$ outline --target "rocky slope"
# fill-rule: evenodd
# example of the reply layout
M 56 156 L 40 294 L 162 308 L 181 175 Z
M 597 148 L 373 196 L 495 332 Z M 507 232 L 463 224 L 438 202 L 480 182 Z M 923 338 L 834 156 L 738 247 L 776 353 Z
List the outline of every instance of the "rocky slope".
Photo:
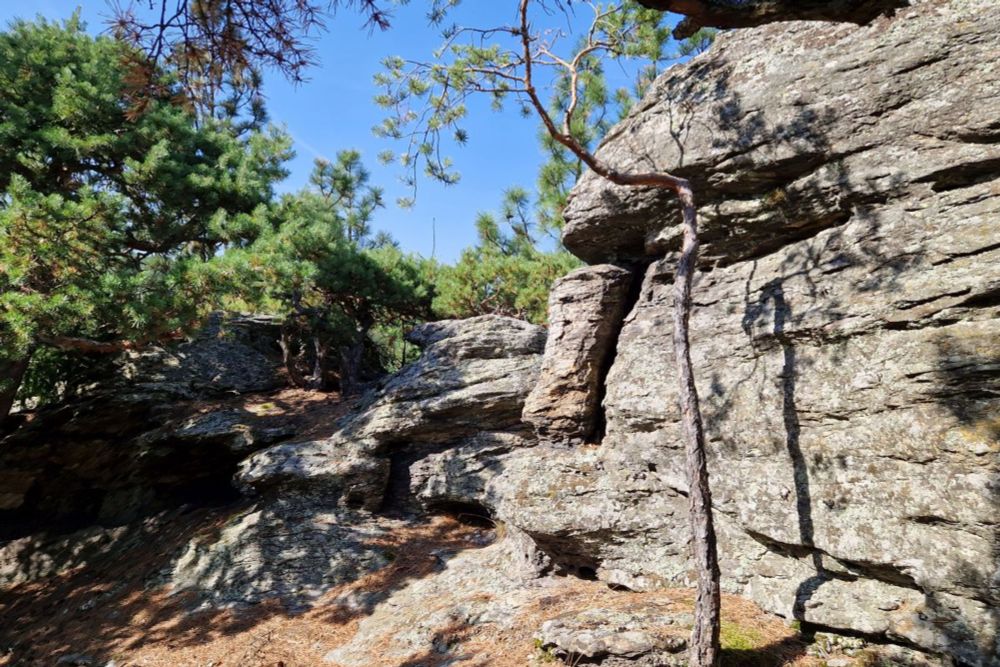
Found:
M 3 441 L 0 447 L 0 539 L 18 536 L 38 528 L 80 525 L 90 522 L 123 523 L 183 502 L 231 498 L 234 494 L 229 480 L 237 463 L 251 452 L 294 435 L 287 419 L 249 412 L 244 405 L 226 399 L 276 389 L 284 384 L 280 371 L 280 356 L 275 345 L 276 326 L 265 318 L 235 318 L 223 325 L 217 317 L 195 338 L 179 346 L 127 353 L 116 360 L 73 400 L 43 411 Z
M 422 359 L 377 387 L 339 421 L 329 417 L 313 438 L 244 449 L 243 462 L 220 467 L 216 475 L 232 474 L 243 495 L 221 505 L 197 508 L 186 498 L 174 496 L 172 509 L 116 526 L 93 526 L 67 534 L 32 533 L 0 545 L 0 665 L 211 665 L 381 666 L 461 664 L 507 667 L 586 660 L 606 665 L 682 665 L 691 619 L 691 592 L 669 588 L 649 592 L 613 591 L 592 576 L 571 576 L 518 527 L 489 518 L 494 486 L 512 461 L 539 442 L 520 414 L 542 368 L 544 329 L 508 318 L 486 317 L 420 326 L 411 338 L 425 346 Z M 741 599 L 726 597 L 724 618 L 738 648 L 729 657 L 800 667 L 817 667 L 822 662 L 807 649 L 851 663 L 840 643 L 812 647 L 777 618 Z M 288 391 L 242 395 L 243 425 L 252 432 L 253 414 L 288 403 Z M 175 418 L 154 431 L 191 431 L 179 413 L 230 416 L 232 407 L 203 410 L 203 403 L 174 403 Z M 179 439 L 180 447 L 197 462 L 220 445 L 215 439 Z M 293 406 L 292 430 L 306 434 L 302 405 Z M 203 336 L 184 347 L 194 357 L 215 340 Z M 543 458 L 526 457 L 541 471 L 551 452 L 539 450 Z M 30 432 L 41 434 L 46 415 L 40 414 Z M 156 505 L 142 503 L 132 509 L 152 511 Z M 215 482 L 236 495 L 226 478 Z M 128 456 L 112 463 L 128 470 Z M 930 664 L 908 653 L 913 665 Z
M 326 624 L 298 664 L 512 664 L 559 657 L 614 665 L 681 664 L 688 609 L 677 587 L 691 584 L 684 479 L 670 338 L 672 250 L 677 244 L 676 207 L 662 192 L 616 188 L 587 175 L 571 197 L 564 242 L 591 265 L 558 280 L 552 294 L 550 331 L 501 316 L 427 324 L 410 337 L 424 349 L 421 359 L 376 387 L 341 419 L 310 430 L 219 400 L 219 394 L 264 392 L 276 382 L 276 360 L 250 339 L 203 337 L 179 351 L 161 351 L 129 382 L 53 411 L 0 442 L 0 511 L 12 538 L 0 551 L 1 621 L 33 610 L 46 646 L 57 645 L 32 592 L 113 552 L 120 560 L 170 518 L 49 538 L 29 534 L 32 521 L 117 524 L 224 488 L 210 528 L 176 532 L 142 586 L 194 600 L 179 611 L 141 616 L 199 619 L 220 609 L 265 609 L 277 598 L 285 634 L 295 613 Z M 938 655 L 977 667 L 1000 666 L 1000 121 L 1000 6 L 990 0 L 925 0 L 867 26 L 792 23 L 724 34 L 708 54 L 668 71 L 599 149 L 618 168 L 660 168 L 690 177 L 696 186 L 705 244 L 691 325 L 695 368 L 705 414 L 725 589 L 804 627 L 853 635 L 853 642 L 896 642 L 890 664 L 929 664 Z M 102 658 L 143 645 L 123 641 L 117 609 L 98 609 L 78 607 L 100 630 L 90 643 Z M 437 511 L 474 519 L 484 526 L 444 540 L 424 517 Z M 806 648 L 787 632 L 774 634 L 765 654 L 726 654 L 737 661 L 793 648 L 790 665 Z M 239 635 L 247 623 L 219 630 L 209 623 L 197 637 Z M 730 599 L 727 623 L 736 624 L 749 603 Z M 233 364 L 200 354 L 220 344 Z

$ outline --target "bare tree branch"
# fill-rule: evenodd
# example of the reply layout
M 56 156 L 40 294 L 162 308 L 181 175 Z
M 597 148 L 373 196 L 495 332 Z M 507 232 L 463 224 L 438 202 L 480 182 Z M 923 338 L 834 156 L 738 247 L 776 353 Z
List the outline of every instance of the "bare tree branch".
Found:
M 78 337 L 41 335 L 37 337 L 38 342 L 66 351 L 80 352 L 86 354 L 112 354 L 124 351 L 141 349 L 151 344 L 168 342 L 183 339 L 183 334 L 179 331 L 171 331 L 161 335 L 154 340 L 132 341 L 128 340 L 108 341 L 99 341 Z

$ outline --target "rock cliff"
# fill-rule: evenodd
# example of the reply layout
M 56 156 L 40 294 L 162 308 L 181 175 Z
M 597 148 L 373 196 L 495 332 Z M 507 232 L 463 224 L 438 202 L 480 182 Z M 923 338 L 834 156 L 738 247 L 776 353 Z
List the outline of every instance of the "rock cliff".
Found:
M 609 134 L 598 155 L 620 169 L 666 170 L 692 179 L 698 199 L 704 247 L 691 324 L 695 368 L 705 416 L 725 587 L 791 619 L 916 645 L 978 665 L 1000 665 L 1000 238 L 1000 65 L 1000 5 L 984 0 L 925 1 L 865 27 L 811 23 L 782 24 L 723 35 L 709 53 L 664 74 L 634 112 Z M 498 514 L 529 534 L 556 562 L 595 571 L 602 580 L 639 590 L 690 582 L 685 487 L 670 336 L 672 250 L 678 241 L 677 209 L 668 193 L 615 187 L 588 173 L 575 189 L 566 216 L 565 245 L 585 260 L 633 267 L 642 288 L 620 324 L 603 388 L 578 378 L 574 391 L 548 408 L 554 423 L 600 394 L 605 432 L 599 445 L 562 449 L 546 444 L 514 458 L 491 487 Z M 615 318 L 615 309 L 603 309 L 599 277 L 611 269 L 597 265 L 581 271 L 593 296 L 576 299 L 575 321 Z M 547 348 L 543 368 L 554 368 L 559 355 L 578 355 L 582 338 Z M 558 313 L 565 287 L 559 285 L 551 302 Z M 555 382 L 543 373 L 538 387 Z

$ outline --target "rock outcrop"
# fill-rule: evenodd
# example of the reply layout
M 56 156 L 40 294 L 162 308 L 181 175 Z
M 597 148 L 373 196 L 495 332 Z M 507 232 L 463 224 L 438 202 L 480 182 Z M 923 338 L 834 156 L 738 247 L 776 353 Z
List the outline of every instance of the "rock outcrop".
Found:
M 1000 124 L 1000 6 L 991 0 L 921 0 L 868 26 L 795 22 L 724 34 L 708 53 L 665 73 L 600 148 L 600 157 L 621 170 L 657 168 L 689 177 L 697 190 L 704 244 L 691 323 L 693 361 L 705 419 L 724 588 L 792 621 L 852 638 L 830 643 L 822 655 L 888 641 L 896 664 L 934 664 L 939 654 L 973 667 L 1000 667 Z M 285 423 L 254 420 L 233 406 L 157 411 L 150 397 L 190 406 L 220 393 L 264 390 L 278 379 L 278 361 L 253 343 L 208 339 L 133 360 L 123 388 L 62 407 L 21 428 L 0 447 L 0 518 L 23 529 L 28 517 L 126 518 L 132 509 L 219 483 L 246 496 L 211 530 L 185 536 L 164 577 L 177 590 L 195 590 L 213 603 L 259 602 L 274 594 L 295 611 L 376 569 L 385 575 L 382 589 L 328 602 L 352 622 L 352 636 L 323 651 L 337 665 L 402 664 L 460 660 L 454 646 L 474 646 L 484 660 L 499 659 L 494 640 L 530 622 L 543 658 L 563 655 L 608 665 L 679 664 L 689 622 L 687 599 L 666 589 L 692 584 L 684 464 L 672 353 L 672 282 L 678 211 L 669 193 L 614 187 L 588 173 L 576 188 L 566 213 L 565 244 L 590 265 L 558 281 L 550 299 L 551 331 L 502 316 L 425 324 L 410 335 L 424 354 L 362 399 L 353 411 L 321 433 L 293 435 Z M 0 583 L 21 583 L 75 568 L 124 530 L 78 532 L 78 540 L 12 540 L 0 550 Z M 391 536 L 421 528 L 419 509 L 473 515 L 498 542 L 430 551 L 395 571 Z
M 323 439 L 282 443 L 256 452 L 241 462 L 234 480 L 256 502 L 232 517 L 218 534 L 190 542 L 169 578 L 178 590 L 194 590 L 220 602 L 247 602 L 275 595 L 291 605 L 307 605 L 326 591 L 388 564 L 387 550 L 372 544 L 400 522 L 369 514 L 379 509 L 398 510 L 413 509 L 414 502 L 487 516 L 483 500 L 486 484 L 502 470 L 505 460 L 518 450 L 535 444 L 520 417 L 527 394 L 537 378 L 546 336 L 543 328 L 510 318 L 487 316 L 465 320 L 436 322 L 418 326 L 407 338 L 423 348 L 420 359 L 390 378 L 337 424 L 332 435 Z M 507 539 L 503 553 L 518 553 L 521 565 L 535 571 L 544 557 L 535 555 L 530 539 Z
M 417 327 L 407 338 L 424 348 L 420 359 L 393 376 L 340 424 L 334 435 L 324 440 L 285 444 L 262 451 L 242 462 L 236 481 L 243 486 L 260 493 L 321 490 L 328 503 L 339 499 L 341 506 L 374 510 L 385 504 L 393 457 L 401 480 L 395 492 L 409 495 L 409 465 L 430 454 L 447 450 L 450 458 L 477 460 L 472 468 L 496 467 L 498 458 L 529 442 L 521 437 L 525 430 L 520 417 L 525 398 L 536 380 L 545 343 L 545 329 L 513 318 L 485 316 L 476 318 L 429 323 Z M 476 475 L 467 462 L 437 476 L 436 491 L 421 489 L 417 494 L 426 501 L 447 500 L 456 493 L 441 486 L 446 478 L 465 485 L 464 477 Z M 421 473 L 416 484 L 420 486 L 429 476 Z
M 623 317 L 631 305 L 628 296 L 634 280 L 631 271 L 610 264 L 579 268 L 554 283 L 549 300 L 549 331 L 541 373 L 525 404 L 523 417 L 544 440 L 582 443 L 594 437 L 602 424 L 598 424 L 599 408 L 603 384 L 614 350 Z
M 228 398 L 275 389 L 283 384 L 274 323 L 264 318 L 215 318 L 197 336 L 177 346 L 126 353 L 112 362 L 80 395 L 62 404 L 41 410 L 20 428 L 0 441 L 0 538 L 16 536 L 38 528 L 70 527 L 95 521 L 117 525 L 189 500 L 236 495 L 229 481 L 238 461 L 254 451 L 294 435 L 286 421 L 222 405 Z
M 1000 665 L 1000 183 L 1000 66 L 1000 6 L 984 0 L 928 0 L 864 27 L 810 23 L 781 24 L 723 35 L 709 53 L 666 72 L 627 119 L 610 132 L 598 154 L 619 169 L 666 169 L 694 181 L 705 243 L 691 323 L 694 363 L 705 416 L 725 587 L 791 619 L 915 645 L 975 665 Z M 690 583 L 684 471 L 671 344 L 671 251 L 678 244 L 677 208 L 668 192 L 615 187 L 588 173 L 572 195 L 564 237 L 567 247 L 587 261 L 629 260 L 647 264 L 637 302 L 625 318 L 603 390 L 605 433 L 600 445 L 563 449 L 547 445 L 517 454 L 488 488 L 498 515 L 528 533 L 555 562 L 637 590 Z

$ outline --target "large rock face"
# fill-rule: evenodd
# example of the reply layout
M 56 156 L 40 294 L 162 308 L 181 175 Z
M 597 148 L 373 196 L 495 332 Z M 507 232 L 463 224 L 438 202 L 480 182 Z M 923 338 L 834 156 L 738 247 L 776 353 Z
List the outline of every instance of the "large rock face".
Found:
M 989 0 L 929 0 L 869 26 L 793 23 L 725 34 L 708 54 L 664 74 L 630 117 L 611 132 L 599 155 L 621 169 L 657 166 L 694 180 L 705 245 L 691 322 L 694 363 L 705 416 L 725 587 L 789 618 L 901 640 L 978 665 L 1000 665 L 1000 124 L 996 115 L 1000 94 L 1000 6 Z M 589 174 L 577 187 L 567 214 L 564 243 L 586 261 L 648 261 L 638 301 L 626 318 L 604 389 L 606 434 L 599 446 L 521 451 L 487 490 L 498 513 L 532 536 L 556 562 L 638 590 L 689 581 L 686 493 L 671 344 L 671 259 L 657 261 L 677 244 L 677 209 L 668 193 L 614 187 Z
M 886 201 L 912 198 L 919 193 L 941 193 L 992 180 L 1000 160 L 999 129 L 995 110 L 998 82 L 995 35 L 997 5 L 991 0 L 927 0 L 864 28 L 848 24 L 781 24 L 724 35 L 706 56 L 665 73 L 631 115 L 608 134 L 599 156 L 619 169 L 666 170 L 692 179 L 700 206 L 704 265 L 726 264 L 770 253 L 789 242 L 879 210 Z M 566 213 L 565 245 L 589 262 L 619 258 L 655 256 L 661 244 L 676 244 L 678 212 L 670 192 L 610 187 L 590 172 L 577 185 Z

